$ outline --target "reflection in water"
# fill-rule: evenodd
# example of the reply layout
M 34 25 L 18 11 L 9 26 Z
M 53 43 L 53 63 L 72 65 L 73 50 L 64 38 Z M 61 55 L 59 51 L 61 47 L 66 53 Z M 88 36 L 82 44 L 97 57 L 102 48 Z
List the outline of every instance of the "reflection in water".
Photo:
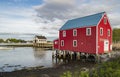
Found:
M 34 52 L 34 57 L 39 59 L 40 57 L 40 59 L 45 57 L 46 53 L 46 51 L 40 48 L 33 48 Z
M 24 47 L 17 47 L 12 50 L 0 50 L 0 72 L 3 71 L 1 72 L 5 71 L 3 72 L 8 72 L 16 70 L 18 70 L 30 67 L 42 66 L 47 67 L 54 67 L 58 65 L 63 63 L 63 60 L 61 59 L 55 59 L 57 58 L 52 59 L 52 54 L 53 50 L 44 50 L 40 48 Z

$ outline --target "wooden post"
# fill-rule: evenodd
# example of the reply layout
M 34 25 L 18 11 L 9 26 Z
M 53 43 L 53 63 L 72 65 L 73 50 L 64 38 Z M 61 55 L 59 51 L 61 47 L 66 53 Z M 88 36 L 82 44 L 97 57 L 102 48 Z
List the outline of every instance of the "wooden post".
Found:
M 79 52 L 80 56 L 80 60 L 81 58 L 81 52 Z
M 80 60 L 80 54 L 81 53 L 77 52 L 77 59 Z
M 63 52 L 63 58 L 65 59 L 66 58 L 66 54 L 64 50 Z
M 111 57 L 111 53 L 109 51 L 108 55 L 110 59 Z
M 52 52 L 52 58 L 54 58 L 55 57 L 54 52 L 53 50 Z
M 55 56 L 56 61 L 55 61 L 57 65 L 57 60 L 58 54 L 58 50 L 56 50 L 56 58 Z
M 97 63 L 100 63 L 101 59 L 100 61 L 100 55 L 98 54 L 96 54 L 96 57 Z
M 56 49 L 56 59 L 58 56 L 58 51 Z
M 72 52 L 70 52 L 71 59 L 72 61 Z
M 59 51 L 58 54 L 59 54 L 59 58 L 61 58 L 61 51 Z

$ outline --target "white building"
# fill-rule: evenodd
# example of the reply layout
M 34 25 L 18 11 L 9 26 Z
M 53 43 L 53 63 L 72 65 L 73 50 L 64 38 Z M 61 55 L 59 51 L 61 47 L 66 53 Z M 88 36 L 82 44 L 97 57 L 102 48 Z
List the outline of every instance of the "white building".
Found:
M 47 42 L 47 38 L 44 36 L 35 36 L 34 40 L 33 41 L 33 45 L 36 46 L 41 46 L 41 44 L 46 44 Z
M 35 36 L 35 43 L 47 43 L 47 38 L 44 36 Z

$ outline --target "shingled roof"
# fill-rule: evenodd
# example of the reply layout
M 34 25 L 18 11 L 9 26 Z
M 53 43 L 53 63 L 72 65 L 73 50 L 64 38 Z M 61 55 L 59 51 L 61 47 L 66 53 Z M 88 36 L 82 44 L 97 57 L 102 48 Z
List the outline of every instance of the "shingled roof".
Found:
M 65 30 L 70 29 L 83 27 L 90 26 L 97 26 L 98 23 L 102 17 L 105 12 L 100 12 L 102 13 L 99 13 L 87 16 L 75 19 L 69 20 L 59 29 L 61 30 Z
M 39 39 L 48 39 L 44 36 L 34 36 L 37 37 Z

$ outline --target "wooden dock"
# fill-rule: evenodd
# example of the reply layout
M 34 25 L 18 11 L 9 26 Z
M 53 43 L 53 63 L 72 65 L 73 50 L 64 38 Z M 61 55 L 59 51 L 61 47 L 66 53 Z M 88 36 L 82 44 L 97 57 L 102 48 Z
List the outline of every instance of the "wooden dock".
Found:
M 49 43 L 34 43 L 33 46 L 36 47 L 45 48 L 49 48 L 53 49 L 53 43 L 51 42 L 47 42 Z

